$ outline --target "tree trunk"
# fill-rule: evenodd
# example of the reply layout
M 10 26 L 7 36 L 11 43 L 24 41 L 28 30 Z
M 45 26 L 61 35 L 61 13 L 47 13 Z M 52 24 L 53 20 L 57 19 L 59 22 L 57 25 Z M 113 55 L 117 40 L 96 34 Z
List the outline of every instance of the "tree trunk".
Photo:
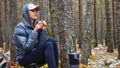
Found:
M 96 8 L 97 4 L 96 6 L 96 0 L 94 0 L 94 38 L 95 40 L 94 47 L 97 47 L 98 45 L 97 34 L 96 21 Z
M 112 33 L 112 24 L 111 19 L 110 15 L 111 17 L 110 10 L 110 5 L 109 0 L 105 0 L 105 4 L 106 16 L 106 20 L 107 18 L 106 23 L 106 45 L 108 48 L 107 47 L 107 52 L 113 52 L 113 46 Z
M 6 45 L 3 47 L 5 47 L 5 51 L 8 51 L 10 47 L 9 42 L 10 44 L 10 38 L 11 40 L 10 36 L 11 38 L 10 34 L 10 30 L 9 21 L 9 1 L 8 0 L 4 0 L 5 8 L 5 27 L 4 25 L 5 32 L 5 41 Z
M 57 1 L 59 0 L 50 0 L 50 6 L 49 4 L 50 10 L 50 19 L 51 25 L 52 37 L 54 37 L 58 39 L 58 10 Z
M 97 47 L 98 45 L 98 40 L 97 35 L 97 31 L 96 22 L 97 24 L 96 15 L 96 8 L 97 4 L 96 6 L 96 0 L 94 0 L 94 36 L 95 42 L 94 46 Z
M 116 43 L 118 47 L 118 58 L 120 61 L 120 0 L 117 0 L 117 4 L 116 2 L 117 6 L 116 9 L 117 13 L 116 17 L 117 21 L 117 25 L 116 28 L 117 26 L 116 31 L 117 35 L 116 40 L 117 38 Z
M 79 33 L 78 38 L 79 36 L 78 40 L 79 48 L 82 48 L 82 21 L 83 23 L 82 19 L 82 15 L 83 17 L 82 12 L 82 0 L 79 0 Z
M 10 30 L 11 34 L 10 32 L 11 37 L 10 44 L 11 44 L 11 48 L 10 53 L 11 51 L 11 55 L 10 58 L 11 56 L 11 61 L 16 62 L 16 51 L 14 45 L 13 47 L 12 39 L 12 35 L 14 34 L 12 34 L 15 26 L 17 22 L 17 0 L 10 0 L 9 2 L 9 6 L 10 10 L 9 12 L 10 16 L 9 14 L 10 18 L 10 21 L 9 21 L 11 28 L 11 32 Z
M 40 20 L 42 20 L 49 21 L 48 14 L 49 16 L 48 12 L 49 8 L 48 10 L 48 5 L 49 1 L 48 3 L 49 0 L 39 0 L 40 8 Z
M 72 1 L 73 0 L 58 0 L 58 4 L 59 14 L 58 29 L 59 33 L 58 32 L 59 36 L 60 50 L 60 58 L 62 65 L 61 63 L 61 68 L 69 68 L 68 57 L 68 53 L 74 50 L 75 50 L 74 47 L 73 37 L 74 35 L 73 30 L 72 26 L 73 28 L 72 23 L 72 18 L 71 14 L 72 16 L 71 12 L 72 13 L 70 5 Z M 70 48 L 73 47 L 73 49 Z
M 72 8 L 73 10 L 72 6 L 73 6 L 72 0 L 66 0 L 67 6 L 66 10 L 67 8 L 67 25 L 66 23 L 67 31 L 66 29 L 68 36 L 68 42 L 69 48 L 69 52 L 72 52 L 76 50 L 75 46 L 76 48 L 75 41 L 75 30 L 74 32 L 75 24 L 73 22 L 73 13 Z
M 116 32 L 116 0 L 112 0 L 112 4 L 113 12 L 113 38 L 114 42 L 113 40 L 114 44 L 114 48 L 117 48 L 116 37 L 117 37 Z
M 2 14 L 1 16 L 2 12 L 1 9 L 2 9 L 1 5 L 2 6 L 0 1 L 0 34 L 1 32 L 0 37 L 0 45 L 1 43 L 0 47 L 2 47 L 3 42 L 2 33 Z
M 85 26 L 84 30 L 85 29 L 83 36 L 83 42 L 82 49 L 81 62 L 82 63 L 87 65 L 88 63 L 88 59 L 91 53 L 91 42 L 90 44 L 91 40 L 91 30 L 92 26 L 91 28 L 92 20 L 92 0 L 86 0 L 86 15 Z
M 103 31 L 104 25 L 103 27 L 104 20 L 103 7 L 103 0 L 100 0 L 100 7 L 101 11 L 100 9 L 101 16 L 100 23 L 100 42 L 99 43 L 103 45 L 103 41 L 104 39 L 103 36 L 104 38 L 103 34 L 104 36 Z
M 60 54 L 61 66 L 60 64 L 61 68 L 69 68 L 68 57 L 68 46 L 66 44 L 68 38 L 67 38 L 66 34 L 66 30 L 65 26 L 67 22 L 66 14 L 67 16 L 66 12 L 68 12 L 64 9 L 66 9 L 66 3 L 65 2 L 67 1 L 63 0 L 58 0 L 59 5 L 58 3 L 59 15 L 59 20 L 58 24 L 59 36 L 60 50 Z

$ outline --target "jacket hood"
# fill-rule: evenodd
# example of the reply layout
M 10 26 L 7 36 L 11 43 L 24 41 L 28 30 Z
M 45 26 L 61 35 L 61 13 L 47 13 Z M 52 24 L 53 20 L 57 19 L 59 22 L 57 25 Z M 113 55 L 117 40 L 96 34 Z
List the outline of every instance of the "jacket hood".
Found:
M 29 15 L 28 4 L 27 4 L 23 6 L 22 12 L 23 18 L 23 23 L 26 25 L 24 26 L 31 27 L 32 27 L 31 24 L 30 16 Z

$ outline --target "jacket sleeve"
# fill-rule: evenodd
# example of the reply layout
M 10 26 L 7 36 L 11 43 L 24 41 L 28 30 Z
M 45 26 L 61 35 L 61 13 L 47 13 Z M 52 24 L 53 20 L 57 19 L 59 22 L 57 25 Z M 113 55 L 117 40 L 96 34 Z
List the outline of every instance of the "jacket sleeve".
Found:
M 38 34 L 41 36 L 38 36 L 39 38 L 38 42 L 39 40 L 39 45 L 41 46 L 45 44 L 47 40 L 46 36 L 47 38 L 47 31 L 45 30 L 40 30 L 42 31 Z
M 29 52 L 30 51 L 33 49 L 34 45 L 38 35 L 38 33 L 33 30 L 27 37 L 27 35 L 24 29 L 16 28 L 15 31 L 14 35 L 16 43 L 17 46 L 18 44 L 20 48 L 21 46 L 24 50 L 25 51 Z

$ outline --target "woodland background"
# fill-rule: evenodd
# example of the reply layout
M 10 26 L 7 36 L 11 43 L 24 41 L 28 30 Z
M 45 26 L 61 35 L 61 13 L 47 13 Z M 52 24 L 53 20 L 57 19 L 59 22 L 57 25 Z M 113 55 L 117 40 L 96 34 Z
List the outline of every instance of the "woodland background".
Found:
M 69 63 L 68 54 L 72 52 L 72 51 L 76 51 L 80 53 L 81 57 L 80 58 L 80 63 L 87 65 L 88 63 L 88 58 L 92 55 L 92 51 L 91 50 L 99 45 L 103 46 L 101 47 L 106 47 L 106 51 L 112 53 L 116 49 L 118 53 L 117 58 L 118 61 L 120 58 L 120 0 L 0 0 L 0 47 L 4 49 L 5 52 L 10 51 L 11 54 L 10 59 L 15 62 L 16 56 L 15 57 L 16 52 L 13 45 L 12 40 L 12 35 L 15 27 L 17 23 L 19 23 L 22 19 L 22 7 L 24 4 L 32 2 L 33 3 L 40 5 L 39 18 L 39 20 L 43 20 L 47 21 L 48 25 L 48 37 L 56 37 L 59 49 L 59 54 L 61 63 L 60 66 L 62 68 L 69 68 Z

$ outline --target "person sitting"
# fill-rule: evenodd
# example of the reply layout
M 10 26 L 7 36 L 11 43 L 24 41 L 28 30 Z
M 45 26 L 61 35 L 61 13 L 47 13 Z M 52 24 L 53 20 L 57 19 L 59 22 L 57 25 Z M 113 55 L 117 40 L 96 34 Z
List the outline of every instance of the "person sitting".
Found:
M 56 40 L 55 38 L 48 38 L 47 40 L 47 31 L 46 26 L 47 28 L 47 23 L 44 21 L 39 21 L 38 18 L 38 14 L 39 6 L 32 3 L 29 3 L 24 5 L 22 10 L 23 18 L 21 22 L 17 24 L 13 33 L 13 42 L 17 52 L 17 60 L 20 65 L 25 67 L 33 63 L 39 64 L 41 66 L 47 63 L 49 68 L 58 68 L 58 50 Z

